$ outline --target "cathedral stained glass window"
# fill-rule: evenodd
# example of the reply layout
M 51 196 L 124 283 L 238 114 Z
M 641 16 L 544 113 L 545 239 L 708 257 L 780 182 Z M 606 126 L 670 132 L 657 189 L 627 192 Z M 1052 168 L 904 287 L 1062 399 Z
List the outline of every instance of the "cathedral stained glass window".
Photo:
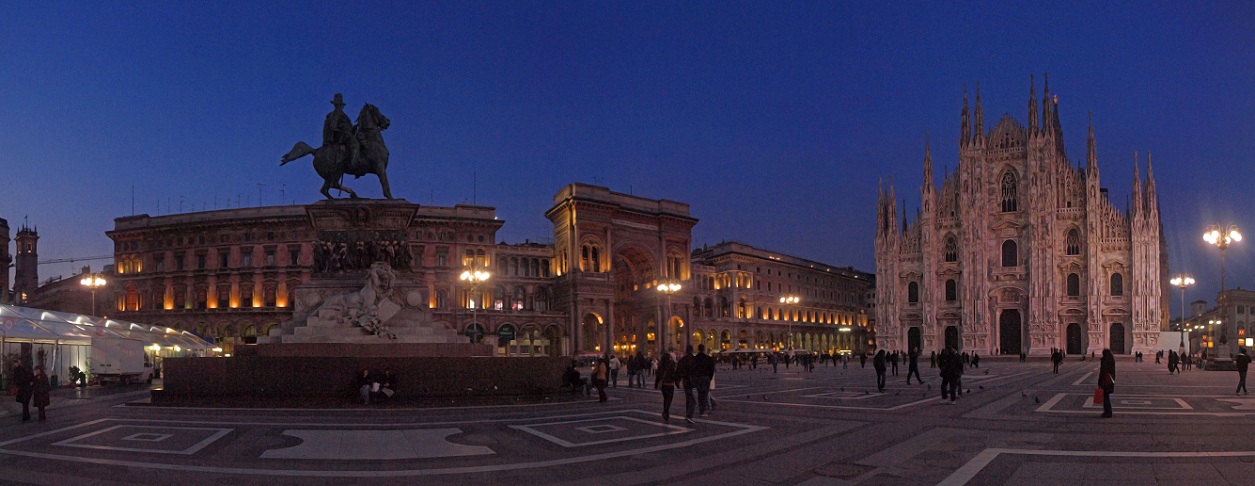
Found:
M 1001 192 L 1002 190 L 1001 206 L 1002 212 L 1014 212 L 1018 210 L 1017 183 L 1015 173 L 1009 170 L 1003 176 L 1001 182 Z

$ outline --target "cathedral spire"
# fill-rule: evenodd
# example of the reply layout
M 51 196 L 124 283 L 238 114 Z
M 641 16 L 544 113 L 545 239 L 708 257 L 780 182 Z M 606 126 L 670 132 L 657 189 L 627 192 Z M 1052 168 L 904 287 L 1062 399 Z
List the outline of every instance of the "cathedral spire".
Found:
M 1093 126 L 1092 111 L 1089 114 L 1089 127 L 1087 147 L 1087 170 L 1092 176 L 1097 177 L 1098 173 L 1096 150 L 1096 145 Z
M 976 96 L 974 116 L 975 120 L 974 123 L 974 135 L 980 139 L 984 140 L 985 134 L 983 120 L 983 110 L 980 95 L 980 84 L 977 82 L 976 91 Z
M 1146 197 L 1147 201 L 1146 205 L 1148 211 L 1155 211 L 1158 207 L 1154 177 L 1153 172 L 1153 166 L 1151 160 L 1151 153 L 1148 152 L 1148 158 L 1147 165 L 1148 173 L 1146 179 Z
M 1029 134 L 1031 134 L 1038 129 L 1039 125 L 1037 102 L 1035 94 L 1035 82 L 1034 75 L 1030 75 L 1030 99 L 1028 105 Z
M 925 186 L 933 184 L 932 159 L 930 149 L 930 137 L 928 133 L 926 133 L 925 155 L 924 162 L 924 182 Z
M 1041 129 L 1048 132 L 1054 127 L 1053 118 L 1054 110 L 1052 110 L 1052 101 L 1049 90 L 1048 77 L 1048 72 L 1044 76 L 1044 96 L 1042 102 L 1042 120 Z
M 1137 216 L 1143 208 L 1143 204 L 1144 200 L 1142 194 L 1142 187 L 1138 164 L 1138 154 L 1135 150 L 1134 157 L 1133 192 L 1131 196 L 1130 213 L 1131 216 Z
M 966 85 L 964 85 L 963 106 L 961 114 L 961 126 L 960 147 L 971 141 L 971 132 L 969 120 L 969 116 L 968 101 Z

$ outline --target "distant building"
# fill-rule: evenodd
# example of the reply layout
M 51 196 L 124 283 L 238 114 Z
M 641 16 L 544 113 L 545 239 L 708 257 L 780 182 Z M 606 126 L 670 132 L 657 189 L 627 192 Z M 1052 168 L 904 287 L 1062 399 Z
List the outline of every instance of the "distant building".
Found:
M 794 348 L 825 352 L 843 352 L 860 353 L 871 349 L 869 315 L 866 296 L 874 284 L 875 276 L 849 267 L 840 268 L 734 242 L 725 243 L 693 251 L 692 258 L 695 286 L 692 299 L 694 335 L 712 349 L 788 349 L 791 341 Z M 780 297 L 797 296 L 797 304 L 782 303 Z
M 1153 172 L 1148 155 L 1145 181 L 1135 174 L 1128 212 L 1117 209 L 1100 183 L 1093 127 L 1091 121 L 1086 168 L 1073 167 L 1065 152 L 1056 99 L 1050 95 L 1047 85 L 1039 119 L 1035 91 L 1030 89 L 1027 128 L 1006 114 L 988 133 L 985 129 L 979 91 L 976 97 L 974 123 L 970 123 L 966 93 L 961 118 L 959 161 L 956 172 L 946 174 L 940 188 L 934 187 L 931 154 L 925 146 L 921 207 L 912 223 L 904 210 L 899 217 L 893 186 L 879 193 L 875 246 L 877 281 L 877 338 L 882 347 L 893 349 L 937 349 L 947 346 L 984 353 L 1047 355 L 1055 347 L 1073 354 L 1098 352 L 1107 347 L 1117 354 L 1157 350 L 1159 331 L 1167 325 L 1167 262 Z
M 36 230 L 25 225 L 16 233 L 16 260 L 13 287 L 13 302 L 24 305 L 38 288 L 38 234 Z
M 5 304 L 13 302 L 10 291 L 10 284 L 9 269 L 12 262 L 12 258 L 9 253 L 10 231 L 7 220 L 0 218 L 0 304 Z
M 873 275 L 733 243 L 692 251 L 691 230 L 698 220 L 688 215 L 688 204 L 616 193 L 598 185 L 571 184 L 559 191 L 546 215 L 554 225 L 554 244 L 497 242 L 496 233 L 505 224 L 490 206 L 420 206 L 406 233 L 410 272 L 423 280 L 422 299 L 435 322 L 450 326 L 473 340 L 493 343 L 502 355 L 565 355 L 611 351 L 624 355 L 640 352 L 657 356 L 658 350 L 685 344 L 707 344 L 711 349 L 777 349 L 787 346 L 790 326 L 797 346 L 816 351 L 866 349 L 870 336 L 865 298 Z M 293 316 L 293 290 L 312 279 L 316 236 L 304 205 L 221 210 L 154 217 L 145 215 L 118 218 L 108 235 L 115 243 L 115 272 L 106 301 L 119 318 L 185 330 L 218 340 L 229 353 L 233 345 L 253 343 Z M 488 267 L 492 277 L 473 292 L 458 277 L 468 267 Z M 659 281 L 677 280 L 683 287 L 670 297 L 671 309 L 663 315 L 667 298 L 656 290 Z M 794 306 L 781 305 L 778 297 L 794 293 L 802 299 Z

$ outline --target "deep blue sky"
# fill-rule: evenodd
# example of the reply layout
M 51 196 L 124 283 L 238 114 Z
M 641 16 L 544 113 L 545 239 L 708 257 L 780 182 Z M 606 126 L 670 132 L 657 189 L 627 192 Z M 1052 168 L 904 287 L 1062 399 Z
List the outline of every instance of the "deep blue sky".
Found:
M 332 94 L 342 92 L 353 116 L 365 101 L 376 104 L 393 122 L 387 133 L 394 194 L 417 203 L 443 205 L 471 202 L 498 207 L 506 242 L 551 241 L 553 231 L 543 214 L 558 188 L 575 181 L 603 184 L 617 191 L 691 203 L 696 246 L 734 240 L 822 262 L 874 271 L 872 246 L 877 182 L 891 177 L 913 218 L 918 199 L 925 133 L 930 133 L 938 181 L 944 168 L 955 168 L 963 88 L 980 83 L 989 128 L 1006 112 L 1025 123 L 1030 74 L 1049 73 L 1072 159 L 1084 158 L 1087 114 L 1093 111 L 1103 183 L 1117 202 L 1129 197 L 1134 152 L 1153 152 L 1172 270 L 1192 272 L 1200 282 L 1186 297 L 1211 298 L 1219 287 L 1219 257 L 1198 235 L 1209 221 L 1235 222 L 1252 237 L 1227 253 L 1228 286 L 1254 287 L 1255 222 L 1250 195 L 1255 179 L 1255 4 L 1249 2 L 1098 2 L 906 2 L 625 2 L 343 3 L 203 2 L 25 2 L 8 6 L 0 23 L 0 155 L 6 190 L 0 206 L 14 233 L 25 217 L 39 229 L 41 259 L 110 254 L 113 218 L 135 213 L 157 214 L 259 204 L 277 204 L 316 202 L 319 182 L 307 159 L 279 168 L 277 159 L 300 139 L 316 145 Z M 348 183 L 368 197 L 381 194 L 373 177 Z M 41 278 L 74 272 L 79 264 L 41 266 Z

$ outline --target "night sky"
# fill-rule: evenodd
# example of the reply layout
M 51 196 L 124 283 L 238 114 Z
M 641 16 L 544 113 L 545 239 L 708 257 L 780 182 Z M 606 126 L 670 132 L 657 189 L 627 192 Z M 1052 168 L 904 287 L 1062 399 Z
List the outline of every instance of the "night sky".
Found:
M 509 243 L 552 240 L 552 228 L 543 215 L 560 187 L 576 181 L 604 185 L 615 191 L 691 203 L 695 246 L 734 240 L 816 261 L 871 271 L 877 182 L 891 177 L 912 220 L 918 204 L 925 136 L 930 134 L 937 182 L 956 165 L 962 90 L 981 88 L 988 129 L 1006 112 L 1026 124 L 1030 75 L 1036 75 L 1039 94 L 1045 72 L 1059 101 L 1067 151 L 1076 164 L 1084 160 L 1087 116 L 1093 113 L 1103 184 L 1121 209 L 1130 195 L 1135 153 L 1152 152 L 1172 273 L 1187 271 L 1200 281 L 1186 296 L 1212 300 L 1219 287 L 1219 254 L 1200 238 L 1205 224 L 1235 223 L 1251 236 L 1227 252 L 1228 285 L 1254 289 L 1255 204 L 1255 3 L 1249 2 L 1024 2 L 559 2 L 370 2 L 366 7 L 341 3 L 215 2 L 23 2 L 7 5 L 0 23 L 0 157 L 5 191 L 0 210 L 14 234 L 26 219 L 40 231 L 40 259 L 109 255 L 113 218 L 135 214 L 158 215 L 233 207 L 315 202 L 320 181 L 307 158 L 279 168 L 279 158 L 298 140 L 317 145 L 333 93 L 342 92 L 351 117 L 368 101 L 393 120 L 386 137 L 394 195 L 421 204 L 473 203 L 494 206 L 506 224 L 498 238 Z M 378 182 L 371 176 L 346 183 L 367 197 L 380 197 Z M 40 266 L 40 278 L 76 273 L 78 263 Z M 1171 293 L 1175 317 L 1180 295 Z

